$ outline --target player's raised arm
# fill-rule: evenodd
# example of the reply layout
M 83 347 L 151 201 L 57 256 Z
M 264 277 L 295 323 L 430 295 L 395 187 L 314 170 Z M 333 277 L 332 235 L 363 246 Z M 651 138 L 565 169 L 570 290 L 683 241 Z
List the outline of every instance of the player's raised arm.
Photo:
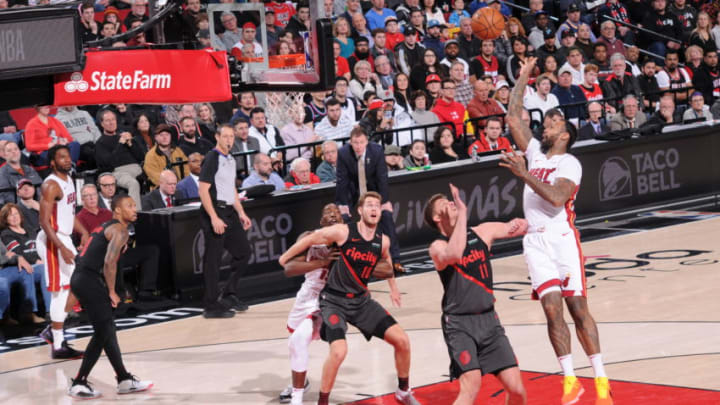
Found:
M 347 238 L 348 231 L 346 225 L 340 224 L 335 225 L 319 229 L 304 237 L 296 241 L 279 259 L 279 264 L 284 267 L 293 258 L 301 254 L 314 245 L 332 245 L 333 243 L 342 244 Z
M 450 184 L 451 193 L 453 197 L 453 203 L 457 210 L 457 219 L 452 233 L 449 238 L 449 241 L 437 240 L 431 244 L 429 252 L 437 270 L 441 271 L 449 265 L 456 263 L 462 258 L 467 241 L 467 208 L 464 202 L 460 198 L 458 190 L 454 185 Z
M 528 224 L 526 220 L 522 218 L 516 218 L 507 222 L 488 222 L 482 223 L 472 228 L 475 233 L 483 239 L 489 250 L 491 247 L 493 242 L 498 239 L 502 239 L 511 238 L 524 235 L 527 232 Z
M 532 133 L 528 125 L 522 120 L 523 100 L 524 92 L 529 80 L 529 76 L 535 67 L 537 58 L 533 57 L 529 57 L 525 63 L 521 62 L 520 74 L 511 93 L 506 118 L 511 134 L 515 142 L 522 151 L 526 150 L 529 143 L 532 138 Z

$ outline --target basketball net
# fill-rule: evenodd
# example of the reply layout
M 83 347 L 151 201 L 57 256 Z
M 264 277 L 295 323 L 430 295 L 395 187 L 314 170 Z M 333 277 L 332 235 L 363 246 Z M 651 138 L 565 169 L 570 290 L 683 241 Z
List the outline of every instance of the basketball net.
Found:
M 289 113 L 292 107 L 297 106 L 304 107 L 303 100 L 304 92 L 265 92 L 265 109 L 268 122 L 279 130 L 292 121 Z M 279 69 L 296 70 L 301 71 L 305 69 L 305 59 L 304 54 L 291 54 L 289 55 L 274 55 L 269 57 L 269 67 L 272 69 Z

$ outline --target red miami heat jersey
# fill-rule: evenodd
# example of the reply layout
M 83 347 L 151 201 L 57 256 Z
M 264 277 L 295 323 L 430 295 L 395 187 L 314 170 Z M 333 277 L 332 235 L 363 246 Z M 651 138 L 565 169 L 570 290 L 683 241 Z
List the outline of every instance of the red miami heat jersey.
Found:
M 444 288 L 444 293 L 442 301 L 442 308 L 443 314 L 461 315 L 482 313 L 492 309 L 495 301 L 492 288 L 493 284 L 492 268 L 489 259 L 489 251 L 487 245 L 472 229 L 468 229 L 466 245 L 460 263 L 451 265 L 438 272 Z M 448 237 L 440 236 L 442 240 L 449 241 Z
M 61 179 L 60 177 L 53 173 L 48 176 L 43 182 L 47 182 L 51 180 L 56 182 L 62 190 L 62 197 L 54 203 L 51 218 L 51 225 L 56 232 L 68 236 L 72 235 L 74 224 L 76 201 L 76 192 L 72 178 L 68 176 L 67 181 Z
M 367 290 L 367 285 L 372 273 L 381 257 L 382 249 L 382 234 L 378 229 L 371 241 L 366 241 L 359 232 L 357 228 L 357 222 L 348 224 L 349 232 L 347 240 L 340 248 L 341 258 L 335 262 L 328 277 L 327 284 L 327 288 L 340 292 L 345 293 L 350 297 L 364 294 Z

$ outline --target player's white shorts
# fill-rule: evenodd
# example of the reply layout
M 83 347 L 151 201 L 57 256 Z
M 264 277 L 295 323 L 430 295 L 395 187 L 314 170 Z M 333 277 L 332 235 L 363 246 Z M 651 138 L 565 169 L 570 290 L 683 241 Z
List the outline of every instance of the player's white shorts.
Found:
M 529 229 L 523 240 L 524 254 L 532 284 L 532 298 L 537 300 L 550 291 L 561 291 L 563 297 L 576 296 L 586 296 L 586 285 L 584 265 L 579 235 L 575 228 L 566 223 L 560 223 L 541 227 Z
M 36 239 L 36 246 L 37 252 L 41 259 L 45 264 L 45 278 L 48 291 L 55 292 L 70 288 L 70 279 L 76 264 L 66 264 L 60 253 L 60 249 L 47 240 L 45 233 L 41 230 Z M 77 256 L 77 252 L 72 241 L 71 237 L 60 233 L 56 233 L 59 240 Z
M 309 288 L 305 288 L 305 284 L 297 294 L 294 305 L 289 314 L 287 324 L 287 328 L 290 333 L 294 332 L 305 319 L 313 319 L 313 340 L 317 340 L 320 338 L 319 333 L 322 320 L 319 314 L 319 291 L 316 292 Z

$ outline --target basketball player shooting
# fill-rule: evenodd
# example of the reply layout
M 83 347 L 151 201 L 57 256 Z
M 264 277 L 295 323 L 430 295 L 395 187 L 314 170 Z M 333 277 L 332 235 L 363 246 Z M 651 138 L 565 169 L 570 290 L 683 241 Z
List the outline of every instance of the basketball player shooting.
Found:
M 502 384 L 507 394 L 505 403 L 511 405 L 525 405 L 526 394 L 514 352 L 494 309 L 493 272 L 490 261 L 490 249 L 495 239 L 522 236 L 527 228 L 527 221 L 517 218 L 507 223 L 486 222 L 467 229 L 467 207 L 461 199 L 457 188 L 451 184 L 452 202 L 444 194 L 436 194 L 430 198 L 424 212 L 425 222 L 439 233 L 438 238 L 429 246 L 429 252 L 442 283 L 444 290 L 442 301 L 442 324 L 443 334 L 451 361 L 450 370 L 450 379 L 459 379 L 460 389 L 454 405 L 473 405 L 481 384 L 483 374 L 494 374 Z
M 511 94 L 508 112 L 506 119 L 514 140 L 527 159 L 528 167 L 522 155 L 513 153 L 503 153 L 500 165 L 507 168 L 524 182 L 523 204 L 525 216 L 530 226 L 523 242 L 524 254 L 531 278 L 534 299 L 539 299 L 547 319 L 549 338 L 564 373 L 562 404 L 575 404 L 584 392 L 584 388 L 574 374 L 569 327 L 563 318 L 563 298 L 574 321 L 578 338 L 592 365 L 595 375 L 596 405 L 612 404 L 609 383 L 603 365 L 597 326 L 588 308 L 584 266 L 579 234 L 574 225 L 574 203 L 582 175 L 581 163 L 568 152 L 577 136 L 575 127 L 560 114 L 554 115 L 553 119 L 546 121 L 541 143 L 534 138 L 530 129 L 521 119 L 523 108 L 523 93 L 538 58 L 530 57 L 521 67 L 519 77 Z
M 375 192 L 368 192 L 360 196 L 357 207 L 361 219 L 358 223 L 332 225 L 318 230 L 299 240 L 280 257 L 280 264 L 285 266 L 289 260 L 301 254 L 314 245 L 339 246 L 341 260 L 336 261 L 329 272 L 326 285 L 320 294 L 320 308 L 322 320 L 320 331 L 321 338 L 330 343 L 330 351 L 323 368 L 318 405 L 327 405 L 339 368 L 347 353 L 346 331 L 348 322 L 358 328 L 368 341 L 374 336 L 384 340 L 394 347 L 398 384 L 395 397 L 400 403 L 408 405 L 419 405 L 409 387 L 409 373 L 411 356 L 409 338 L 393 317 L 378 303 L 369 296 L 368 283 L 371 277 L 387 278 L 391 287 L 391 297 L 395 305 L 400 305 L 399 294 L 394 288 L 392 265 L 389 253 L 390 240 L 377 229 L 381 214 L 381 196 Z

